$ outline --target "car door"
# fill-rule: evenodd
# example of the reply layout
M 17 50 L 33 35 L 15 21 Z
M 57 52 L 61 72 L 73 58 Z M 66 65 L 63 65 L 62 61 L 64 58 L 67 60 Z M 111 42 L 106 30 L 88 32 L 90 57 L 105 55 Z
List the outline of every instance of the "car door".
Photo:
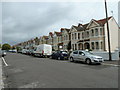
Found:
M 74 51 L 72 56 L 74 60 L 78 60 L 78 51 Z
M 79 50 L 78 57 L 79 62 L 80 61 L 84 61 L 84 56 L 85 56 L 84 52 L 80 51 Z

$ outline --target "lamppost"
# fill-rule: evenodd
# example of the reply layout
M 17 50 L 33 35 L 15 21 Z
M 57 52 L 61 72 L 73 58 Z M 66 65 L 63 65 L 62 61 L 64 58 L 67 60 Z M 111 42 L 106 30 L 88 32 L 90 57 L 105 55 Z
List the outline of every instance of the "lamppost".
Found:
M 109 54 L 109 61 L 112 61 L 111 52 L 110 43 L 110 39 L 109 28 L 108 19 L 107 6 L 106 0 L 105 1 L 105 8 L 106 18 L 107 26 L 107 30 L 108 42 Z

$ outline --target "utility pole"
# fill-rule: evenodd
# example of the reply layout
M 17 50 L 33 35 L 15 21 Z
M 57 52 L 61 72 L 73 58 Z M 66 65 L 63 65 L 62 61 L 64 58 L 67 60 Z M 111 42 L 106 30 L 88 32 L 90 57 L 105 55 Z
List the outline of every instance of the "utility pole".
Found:
M 110 43 L 110 39 L 109 28 L 108 19 L 107 6 L 106 0 L 105 1 L 105 8 L 106 16 L 107 28 L 108 41 L 109 54 L 109 61 L 112 61 L 111 52 Z

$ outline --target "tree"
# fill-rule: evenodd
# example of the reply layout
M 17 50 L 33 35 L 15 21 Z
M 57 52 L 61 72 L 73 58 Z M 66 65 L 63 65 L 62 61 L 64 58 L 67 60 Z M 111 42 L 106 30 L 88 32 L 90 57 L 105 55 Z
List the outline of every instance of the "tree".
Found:
M 3 44 L 2 46 L 2 50 L 10 50 L 11 48 L 11 46 L 10 45 L 6 43 L 7 44 Z
M 23 50 L 22 49 L 21 47 L 20 47 L 16 47 L 16 48 L 18 52 Z

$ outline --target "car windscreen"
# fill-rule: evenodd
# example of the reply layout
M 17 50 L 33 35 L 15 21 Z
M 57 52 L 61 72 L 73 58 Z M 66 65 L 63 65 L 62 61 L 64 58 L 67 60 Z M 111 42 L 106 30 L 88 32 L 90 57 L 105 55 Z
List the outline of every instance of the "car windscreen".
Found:
M 62 52 L 62 54 L 67 54 L 67 52 Z
M 60 52 L 63 54 L 67 54 L 68 53 L 64 51 Z

